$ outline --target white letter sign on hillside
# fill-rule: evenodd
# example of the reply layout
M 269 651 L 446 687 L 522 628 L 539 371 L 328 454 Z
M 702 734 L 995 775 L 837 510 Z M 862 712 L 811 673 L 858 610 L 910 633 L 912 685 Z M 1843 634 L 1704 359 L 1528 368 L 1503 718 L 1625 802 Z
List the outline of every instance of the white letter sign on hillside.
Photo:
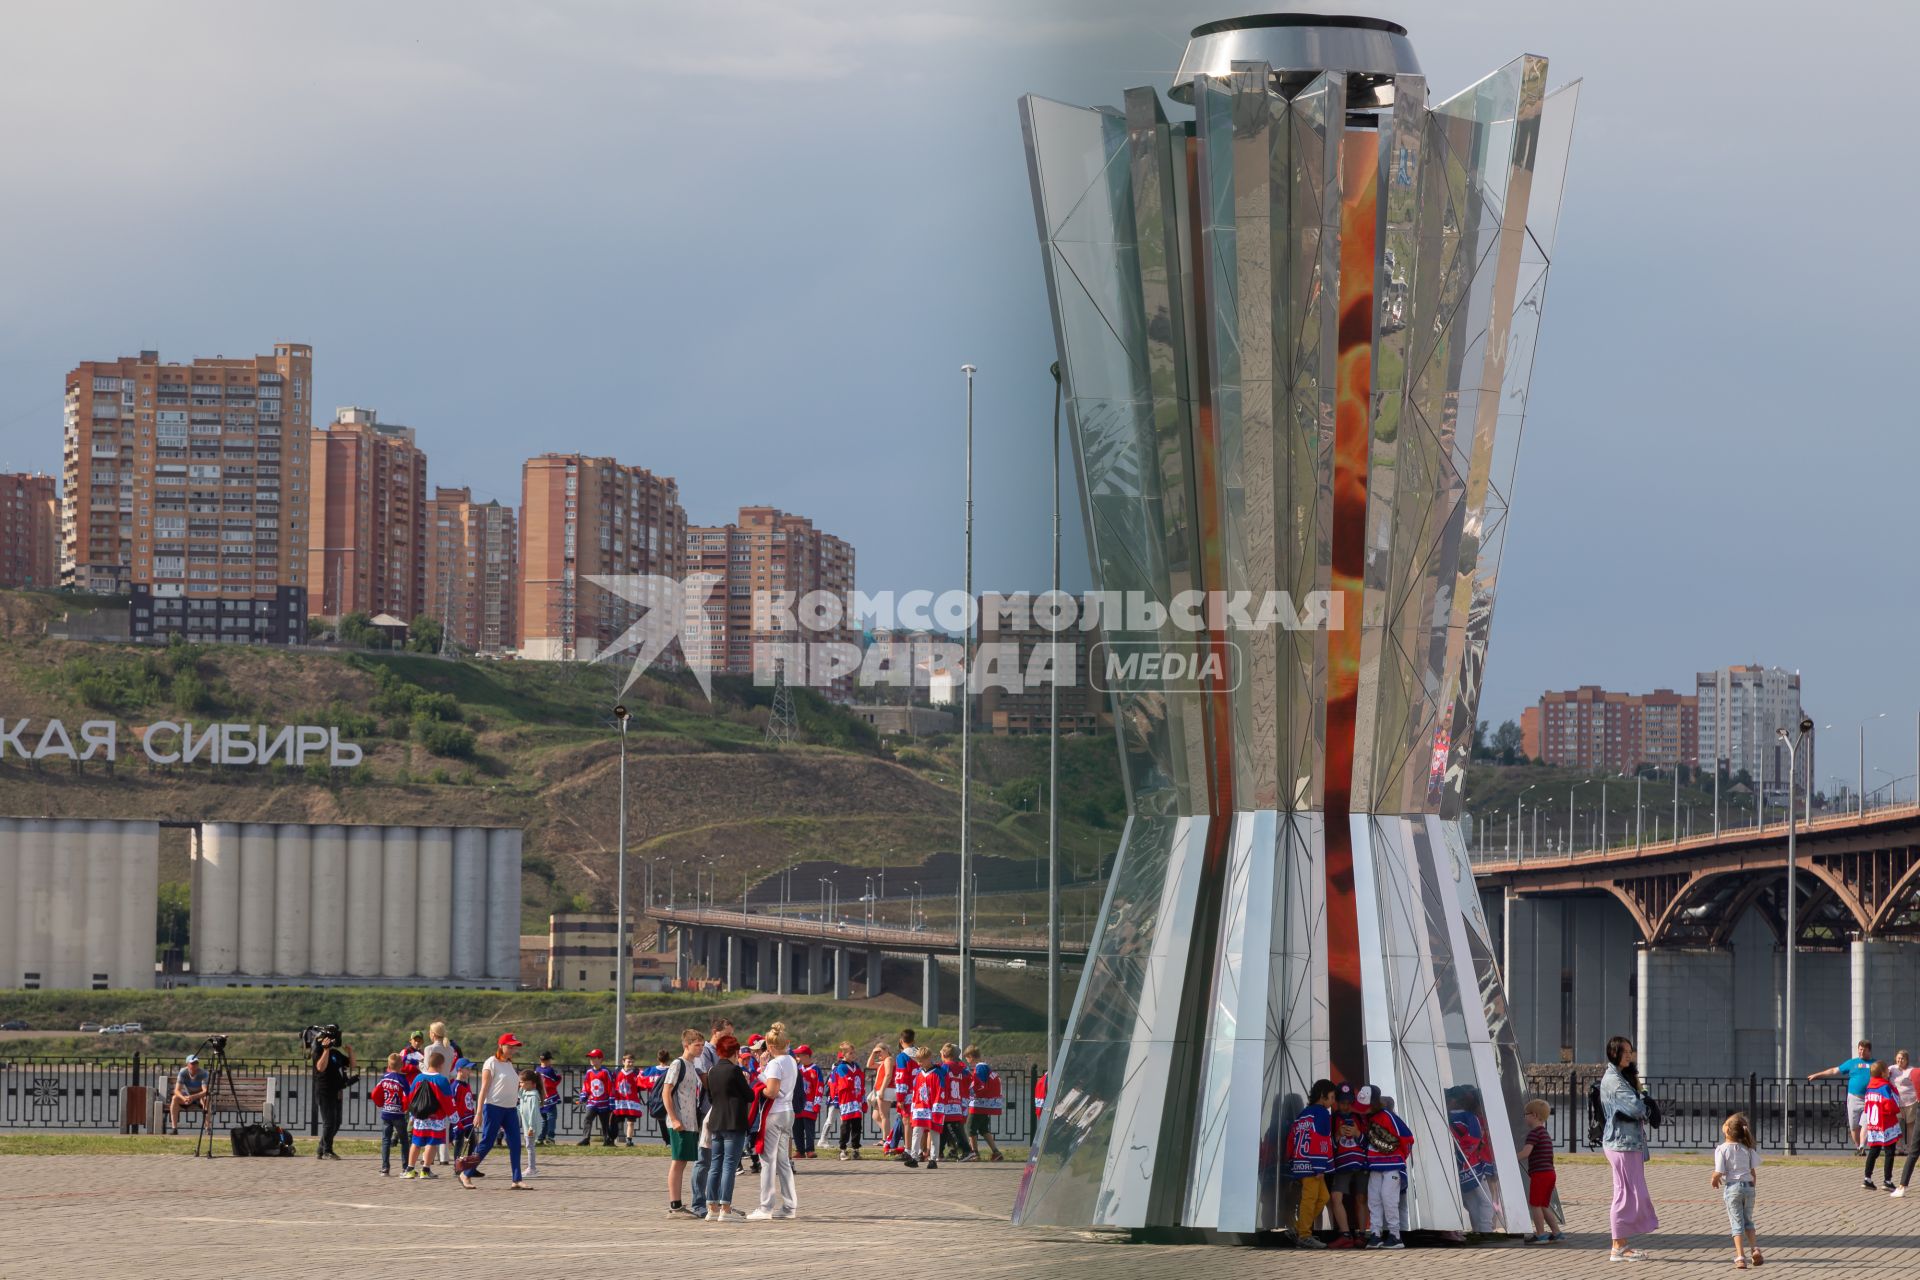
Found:
M 193 723 L 160 720 L 135 733 L 148 760 L 158 764 L 191 763 L 202 759 L 220 766 L 267 764 L 276 761 L 303 768 L 318 761 L 322 751 L 330 768 L 352 768 L 365 759 L 361 746 L 341 740 L 338 728 L 327 726 L 277 726 L 224 723 L 206 725 L 197 730 Z M 0 715 L 0 759 L 116 760 L 119 727 L 114 721 L 92 720 L 80 724 L 78 750 L 64 723 L 56 719 L 45 721 L 37 737 L 30 732 L 32 721 L 24 717 L 14 722 Z

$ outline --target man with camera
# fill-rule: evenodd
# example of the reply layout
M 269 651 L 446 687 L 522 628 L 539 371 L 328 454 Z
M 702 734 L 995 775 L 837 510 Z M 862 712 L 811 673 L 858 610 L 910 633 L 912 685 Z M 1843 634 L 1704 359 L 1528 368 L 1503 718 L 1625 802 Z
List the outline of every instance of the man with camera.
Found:
M 317 1159 L 340 1159 L 333 1150 L 333 1140 L 341 1125 L 343 1094 L 353 1076 L 355 1067 L 352 1049 L 342 1044 L 339 1025 L 329 1025 L 314 1028 L 313 1044 L 316 1051 L 313 1066 L 319 1121 Z

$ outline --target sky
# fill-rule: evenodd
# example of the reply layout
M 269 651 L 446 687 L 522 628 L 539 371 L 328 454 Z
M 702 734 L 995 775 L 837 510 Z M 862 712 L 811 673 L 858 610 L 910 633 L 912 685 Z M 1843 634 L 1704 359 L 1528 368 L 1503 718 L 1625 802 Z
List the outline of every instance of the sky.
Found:
M 976 364 L 976 589 L 1046 587 L 1052 338 L 1016 107 L 1024 91 L 1093 106 L 1169 79 L 1193 24 L 1258 8 L 1119 0 L 631 3 L 73 3 L 12 0 L 0 54 L 0 426 L 0 469 L 59 470 L 61 380 L 74 363 L 158 348 L 164 359 L 260 353 L 281 340 L 313 343 L 318 404 L 369 406 L 418 430 L 431 480 L 517 503 L 521 459 L 549 448 L 606 453 L 677 478 L 692 521 L 720 523 L 747 502 L 785 506 L 854 543 L 862 589 L 958 586 L 962 570 L 964 363 Z M 1690 689 L 1694 671 L 1750 660 L 1800 670 L 1808 711 L 1846 735 L 1870 717 L 1869 766 L 1913 774 L 1920 684 L 1912 495 L 1920 444 L 1899 372 L 1910 369 L 1920 172 L 1900 148 L 1900 70 L 1920 46 L 1920 5 L 1872 0 L 1806 6 L 1710 0 L 1384 0 L 1348 9 L 1402 21 L 1441 96 L 1528 51 L 1551 58 L 1551 84 L 1585 80 L 1497 605 L 1482 716 L 1498 723 L 1550 688 Z M 1084 549 L 1069 514 L 1068 586 L 1087 586 Z

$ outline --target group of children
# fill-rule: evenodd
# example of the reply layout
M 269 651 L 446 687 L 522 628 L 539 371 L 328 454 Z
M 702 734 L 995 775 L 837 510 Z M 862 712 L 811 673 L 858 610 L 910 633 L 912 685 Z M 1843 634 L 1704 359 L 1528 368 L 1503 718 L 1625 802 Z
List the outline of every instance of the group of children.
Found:
M 455 1057 L 448 1071 L 450 1051 L 436 1048 L 422 1052 L 415 1048 L 389 1054 L 385 1071 L 370 1091 L 382 1123 L 380 1176 L 391 1176 L 391 1149 L 398 1144 L 402 1152 L 402 1176 L 409 1179 L 434 1179 L 433 1164 L 449 1164 L 474 1150 L 476 1108 L 473 1081 L 476 1065 L 464 1057 Z M 551 1054 L 542 1054 L 542 1068 L 520 1070 L 517 1108 L 523 1134 L 535 1135 L 537 1126 L 551 1127 L 543 1072 L 551 1072 L 552 1088 L 557 1091 L 558 1073 L 551 1070 Z M 536 1160 L 533 1140 L 527 1144 L 523 1178 L 535 1176 Z M 476 1169 L 467 1176 L 478 1178 L 486 1175 Z
M 1371 1085 L 1337 1084 L 1323 1078 L 1312 1085 L 1308 1102 L 1289 1127 L 1283 1167 L 1287 1179 L 1296 1184 L 1297 1210 L 1289 1236 L 1298 1248 L 1403 1249 L 1404 1202 L 1409 1184 L 1408 1158 L 1416 1140 L 1408 1124 L 1395 1112 L 1393 1100 Z M 1549 1105 L 1536 1098 L 1524 1110 L 1531 1125 L 1518 1155 L 1528 1169 L 1528 1202 L 1533 1230 L 1522 1238 L 1526 1244 L 1556 1243 L 1563 1239 L 1563 1225 L 1554 1207 L 1554 1144 L 1546 1127 Z M 1479 1127 L 1455 1117 L 1453 1124 L 1463 1196 L 1481 1195 L 1491 1178 L 1491 1155 L 1478 1140 Z M 1331 1216 L 1334 1232 L 1329 1240 L 1314 1234 L 1323 1211 Z
M 991 1133 L 992 1119 L 1005 1109 L 999 1074 L 984 1060 L 977 1046 L 968 1046 L 963 1054 L 953 1043 L 942 1046 L 937 1059 L 930 1046 L 916 1045 L 913 1028 L 902 1029 L 898 1051 L 889 1062 L 883 1062 L 875 1100 L 883 1118 L 882 1153 L 899 1158 L 906 1167 L 936 1169 L 942 1156 L 968 1163 L 982 1158 L 980 1143 L 984 1141 L 990 1163 L 1005 1159 Z

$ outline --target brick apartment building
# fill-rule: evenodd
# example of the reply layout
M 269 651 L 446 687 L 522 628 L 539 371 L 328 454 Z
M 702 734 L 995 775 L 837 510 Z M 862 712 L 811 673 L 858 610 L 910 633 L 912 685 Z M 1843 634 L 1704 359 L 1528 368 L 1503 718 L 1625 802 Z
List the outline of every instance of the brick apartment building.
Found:
M 424 613 L 438 615 L 429 606 L 426 535 L 426 454 L 417 447 L 414 429 L 379 421 L 375 409 L 342 406 L 330 426 L 311 434 L 311 490 L 308 582 L 317 614 L 334 619 L 353 612 L 375 615 L 385 613 L 408 622 Z
M 1522 721 L 1523 752 L 1552 765 L 1608 773 L 1629 772 L 1646 763 L 1662 768 L 1697 765 L 1699 699 L 1662 688 L 1648 694 L 1626 694 L 1584 685 L 1576 690 L 1545 693 L 1529 714 L 1534 718 L 1531 735 L 1525 714 Z
M 156 350 L 113 361 L 83 361 L 66 376 L 61 581 L 78 589 L 131 595 L 130 632 L 134 638 L 180 633 L 194 640 L 287 643 L 304 640 L 306 616 L 308 435 L 311 423 L 311 346 L 283 342 L 269 355 L 162 363 Z
M 1027 672 L 1035 650 L 1059 641 L 1061 682 L 1059 701 L 1059 724 L 1062 733 L 1093 732 L 1106 720 L 1108 702 L 1090 680 L 1090 658 L 1100 632 L 1084 630 L 1077 624 L 1056 634 L 1028 618 L 1021 619 L 1007 596 L 989 593 L 980 596 L 979 646 L 1018 644 L 1020 674 Z M 976 723 L 996 734 L 1048 733 L 1051 721 L 1051 686 L 1041 683 L 1013 692 L 1001 687 L 980 688 Z M 987 676 L 984 665 L 976 657 L 976 688 Z
M 530 459 L 524 465 L 519 534 L 519 602 L 515 614 L 521 657 L 546 660 L 590 660 L 612 643 L 646 610 L 587 581 L 592 575 L 661 575 L 679 579 L 688 528 L 675 480 L 605 457 L 551 453 Z M 674 661 L 678 655 L 670 650 L 663 660 Z
M 767 506 L 740 507 L 736 524 L 690 527 L 687 531 L 685 567 L 688 574 L 711 574 L 720 581 L 701 609 L 690 609 L 684 620 L 683 641 L 691 658 L 704 653 L 713 671 L 742 676 L 756 675 L 756 645 L 780 643 L 853 643 L 859 634 L 849 613 L 855 582 L 855 552 L 850 543 L 816 529 L 810 519 Z M 793 610 L 799 624 L 798 600 L 815 590 L 834 594 L 843 603 L 838 627 L 790 632 L 776 614 L 781 606 Z M 852 701 L 855 682 L 851 674 L 833 679 L 823 686 L 811 679 L 804 682 L 837 701 Z M 761 649 L 764 680 L 773 675 L 767 650 Z M 788 670 L 789 681 L 802 684 L 800 672 Z
M 57 478 L 46 474 L 0 473 L 0 587 L 54 588 L 59 586 L 61 527 Z
M 445 623 L 447 644 L 471 652 L 494 653 L 513 649 L 517 643 L 515 617 L 518 589 L 518 541 L 516 512 L 496 501 L 474 503 L 470 489 L 440 487 L 426 509 L 428 615 Z

